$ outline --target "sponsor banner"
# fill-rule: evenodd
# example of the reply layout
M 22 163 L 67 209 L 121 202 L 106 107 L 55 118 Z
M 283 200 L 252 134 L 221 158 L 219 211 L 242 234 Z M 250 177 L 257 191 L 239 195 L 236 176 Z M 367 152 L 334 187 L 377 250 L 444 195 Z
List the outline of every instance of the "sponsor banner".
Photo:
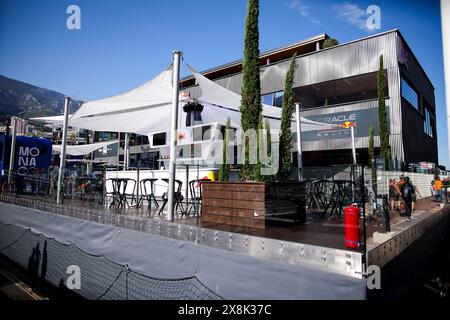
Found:
M 368 137 L 370 126 L 373 123 L 375 131 L 375 135 L 379 135 L 378 114 L 378 108 L 370 108 L 372 109 L 356 110 L 343 112 L 318 115 L 305 116 L 305 118 L 315 121 L 339 125 L 344 125 L 344 123 L 349 122 L 354 126 L 355 137 Z M 343 128 L 331 129 L 302 132 L 302 141 L 316 141 L 332 139 L 343 139 L 352 137 L 349 129 Z

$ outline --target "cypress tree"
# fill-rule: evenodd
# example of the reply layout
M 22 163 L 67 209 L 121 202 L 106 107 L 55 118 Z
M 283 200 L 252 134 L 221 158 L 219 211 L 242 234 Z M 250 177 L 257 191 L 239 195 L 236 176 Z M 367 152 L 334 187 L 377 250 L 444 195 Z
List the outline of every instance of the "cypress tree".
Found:
M 291 145 L 292 136 L 291 131 L 291 124 L 294 108 L 294 93 L 292 88 L 296 69 L 297 68 L 296 59 L 296 55 L 295 53 L 291 60 L 289 68 L 286 77 L 284 94 L 282 104 L 281 127 L 280 133 L 279 152 L 279 180 L 286 181 L 290 179 L 292 168 Z
M 253 173 L 253 179 L 256 181 L 262 181 L 262 177 L 261 172 L 262 165 L 260 157 L 261 148 L 262 144 L 262 140 L 264 139 L 263 134 L 264 133 L 263 126 L 263 119 L 262 114 L 260 114 L 260 118 L 258 123 L 257 132 L 256 131 L 257 137 L 256 135 L 257 143 L 256 153 L 257 163 L 252 167 Z
M 369 165 L 371 164 L 373 159 L 374 159 L 374 126 L 372 122 L 369 129 L 369 144 L 368 149 L 369 161 Z
M 230 123 L 230 118 L 228 118 L 226 123 L 225 134 L 224 132 L 223 142 L 222 159 L 222 163 L 219 170 L 219 181 L 228 181 L 229 179 L 229 164 L 227 164 L 227 157 L 228 151 L 229 139 L 228 132 L 231 126 Z
M 260 79 L 259 58 L 259 29 L 258 25 L 259 11 L 259 0 L 248 0 L 247 5 L 247 15 L 245 24 L 244 47 L 243 72 L 243 81 L 241 93 L 242 97 L 241 106 L 241 126 L 244 131 L 251 129 L 257 130 L 262 110 L 261 99 Z M 255 180 L 253 166 L 248 163 L 249 156 L 248 149 L 248 142 L 244 140 L 245 152 L 245 160 L 241 172 L 241 178 L 251 180 Z
M 374 138 L 374 127 L 373 123 L 371 123 L 369 131 L 369 144 L 368 148 L 369 160 L 369 165 L 371 169 L 372 177 L 372 184 L 373 190 L 376 195 L 376 183 L 377 179 L 376 174 L 375 157 Z
M 271 132 L 270 121 L 268 120 L 266 120 L 265 125 L 266 143 L 266 147 L 267 155 L 268 159 L 271 159 L 272 152 L 271 151 L 272 140 L 271 139 Z M 274 180 L 274 176 L 272 175 L 265 175 L 263 180 L 266 182 L 271 182 Z
M 383 55 L 381 54 L 379 62 L 379 69 L 377 73 L 377 80 L 378 102 L 378 115 L 380 134 L 380 151 L 381 155 L 384 159 L 385 163 L 385 169 L 389 170 L 389 165 L 391 158 L 391 151 L 389 139 L 389 132 L 390 134 L 389 126 L 387 118 L 387 112 L 385 102 L 385 98 L 384 91 L 385 81 L 383 61 Z

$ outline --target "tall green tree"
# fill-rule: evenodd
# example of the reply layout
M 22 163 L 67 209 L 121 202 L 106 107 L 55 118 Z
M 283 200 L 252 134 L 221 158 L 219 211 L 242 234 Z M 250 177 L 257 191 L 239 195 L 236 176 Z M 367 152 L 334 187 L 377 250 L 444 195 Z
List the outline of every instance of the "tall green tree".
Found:
M 385 86 L 385 79 L 383 61 L 383 55 L 381 55 L 379 61 L 379 69 L 377 73 L 377 81 L 378 103 L 378 115 L 380 134 L 380 151 L 381 155 L 384 159 L 385 163 L 385 168 L 389 170 L 389 165 L 391 158 L 391 149 L 389 139 L 389 133 L 390 133 L 386 107 L 384 90 Z
M 229 141 L 229 131 L 231 127 L 230 120 L 230 118 L 228 118 L 226 124 L 226 126 L 223 139 L 222 162 L 222 163 L 219 170 L 219 181 L 227 181 L 229 180 L 229 176 L 230 166 L 227 162 L 228 151 Z
M 261 99 L 260 79 L 259 56 L 259 28 L 258 24 L 259 14 L 259 0 L 248 0 L 247 5 L 247 15 L 245 24 L 244 47 L 243 72 L 243 82 L 241 92 L 242 97 L 241 106 L 241 126 L 244 131 L 251 129 L 257 130 L 262 110 Z M 249 151 L 248 142 L 244 141 L 245 150 L 244 161 L 241 172 L 241 178 L 245 180 L 255 180 L 254 173 L 255 171 L 249 163 Z
M 270 121 L 266 119 L 265 126 L 266 143 L 266 147 L 267 155 L 268 159 L 271 159 L 272 153 L 271 147 L 272 143 L 271 134 L 271 130 Z M 265 175 L 262 179 L 266 182 L 271 182 L 274 180 L 274 176 L 272 175 Z
M 368 149 L 369 161 L 369 165 L 371 169 L 372 177 L 372 187 L 376 195 L 376 184 L 377 178 L 376 174 L 375 157 L 374 137 L 375 131 L 373 123 L 371 123 L 369 130 L 369 144 Z
M 369 144 L 368 149 L 369 161 L 369 165 L 371 164 L 374 159 L 375 155 L 374 142 L 374 126 L 372 122 L 369 129 Z
M 256 135 L 256 141 L 257 145 L 256 152 L 256 157 L 257 161 L 255 165 L 254 165 L 252 169 L 253 171 L 253 180 L 258 181 L 262 181 L 263 179 L 261 172 L 263 165 L 261 161 L 261 157 L 260 156 L 262 152 L 261 150 L 264 137 L 263 119 L 262 114 L 260 114 L 260 118 L 258 124 Z
M 335 46 L 339 44 L 338 40 L 333 38 L 329 38 L 327 39 L 323 42 L 322 47 L 323 49 Z
M 293 86 L 295 71 L 297 67 L 296 60 L 296 54 L 294 54 L 291 60 L 285 81 L 285 87 L 282 105 L 281 126 L 280 130 L 279 153 L 279 165 L 278 178 L 282 181 L 286 181 L 290 179 L 292 168 L 291 141 L 292 140 L 291 125 L 294 108 L 294 97 Z

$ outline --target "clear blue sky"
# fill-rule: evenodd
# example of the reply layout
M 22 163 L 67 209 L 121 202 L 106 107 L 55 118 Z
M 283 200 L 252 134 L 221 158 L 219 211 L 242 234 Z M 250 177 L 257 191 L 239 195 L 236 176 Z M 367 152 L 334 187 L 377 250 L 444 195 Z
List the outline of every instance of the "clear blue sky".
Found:
M 186 61 L 199 70 L 207 69 L 242 57 L 244 21 L 246 12 L 246 0 L 220 1 L 216 0 L 166 1 L 132 0 L 43 0 L 37 1 L 15 0 L 0 0 L 0 74 L 67 94 L 77 99 L 88 100 L 104 97 L 123 92 L 140 84 L 151 78 L 171 63 L 171 54 L 174 49 L 183 50 Z M 392 0 L 386 1 L 276 0 L 261 0 L 260 17 L 260 51 L 268 50 L 325 32 L 342 43 L 372 34 L 362 24 L 365 20 L 364 12 L 369 5 L 376 3 L 381 9 L 381 31 L 399 28 L 436 88 L 436 98 L 440 163 L 448 166 L 444 84 L 440 22 L 439 1 Z M 67 30 L 66 25 L 66 9 L 71 3 L 81 7 L 81 30 Z

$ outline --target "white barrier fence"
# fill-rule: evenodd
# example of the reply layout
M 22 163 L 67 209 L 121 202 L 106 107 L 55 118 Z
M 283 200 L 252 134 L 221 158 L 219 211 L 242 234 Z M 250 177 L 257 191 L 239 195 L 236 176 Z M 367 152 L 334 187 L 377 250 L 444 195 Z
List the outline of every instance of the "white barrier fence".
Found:
M 397 181 L 399 180 L 401 175 L 407 176 L 418 191 L 417 196 L 418 199 L 428 197 L 433 195 L 432 192 L 431 183 L 434 178 L 434 174 L 428 174 L 408 172 L 396 171 L 383 171 L 377 170 L 377 190 L 378 194 L 387 194 L 388 190 L 389 180 L 394 179 Z M 365 173 L 365 180 L 370 183 L 372 182 L 371 170 L 366 168 Z M 440 178 L 443 179 L 448 177 L 446 176 L 442 176 L 441 174 Z

